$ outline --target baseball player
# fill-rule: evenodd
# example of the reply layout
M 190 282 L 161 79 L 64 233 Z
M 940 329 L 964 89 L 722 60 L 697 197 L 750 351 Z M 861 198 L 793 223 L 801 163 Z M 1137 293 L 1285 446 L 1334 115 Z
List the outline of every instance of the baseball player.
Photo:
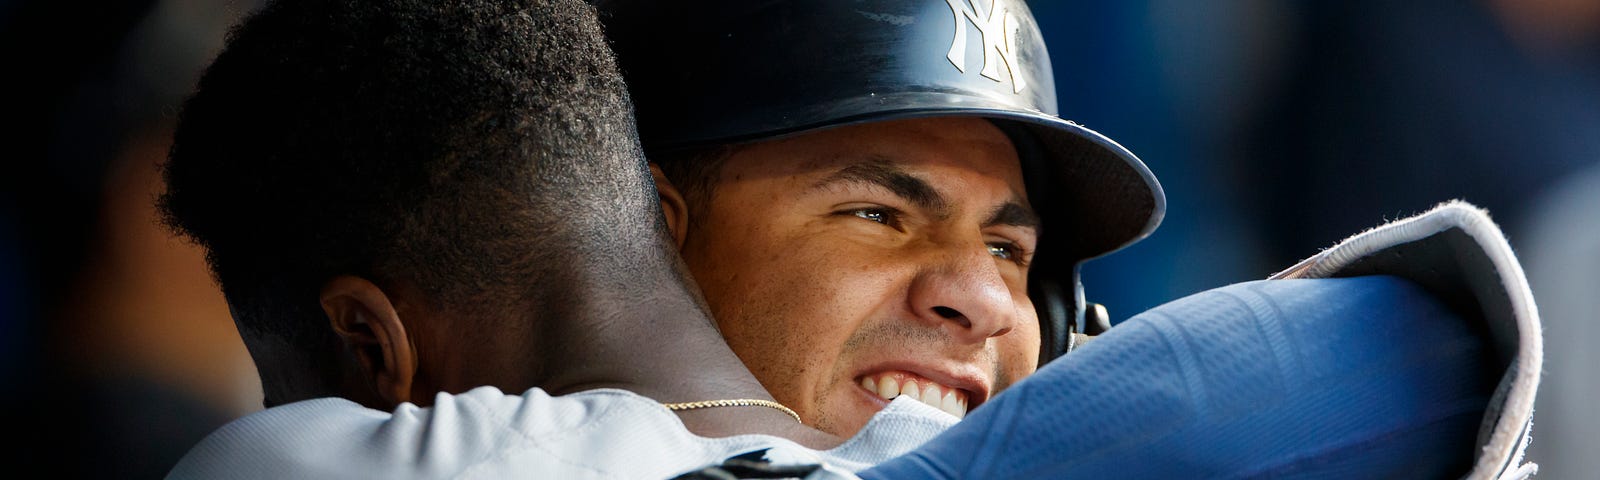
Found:
M 641 139 L 654 168 L 669 222 L 690 269 L 705 292 L 723 336 L 775 396 L 826 430 L 845 436 L 864 423 L 881 401 L 904 395 L 941 407 L 954 396 L 957 414 L 1006 388 L 1031 361 L 1048 362 L 1106 328 L 1104 313 L 1085 301 L 1076 271 L 1082 262 L 1109 253 L 1150 234 L 1165 211 L 1161 188 L 1144 164 L 1117 143 L 1059 116 L 1048 55 L 1025 3 L 1007 0 L 743 2 L 700 2 L 691 7 L 660 2 L 609 0 L 599 3 L 638 110 Z M 1483 438 L 1474 477 L 1517 470 L 1527 413 L 1538 370 L 1537 317 L 1528 310 L 1491 312 L 1501 323 L 1501 361 L 1490 368 L 1520 396 L 1510 420 L 1493 411 L 1467 412 L 1455 420 L 1500 432 L 1494 441 Z M 1028 212 L 1023 242 L 980 215 L 960 224 L 963 200 L 985 214 L 1020 205 Z M 1429 215 L 1429 221 L 1470 223 L 1482 239 L 1498 235 L 1473 207 L 1458 205 Z M 1498 274 L 1484 262 L 1473 262 L 1470 275 L 1455 265 L 1437 266 L 1461 275 L 1495 277 L 1512 298 L 1526 291 L 1519 272 Z M 966 384 L 949 372 L 963 362 L 994 374 Z M 1408 272 L 1430 263 L 1421 258 L 1364 273 Z M 1033 318 L 1041 339 L 1038 358 L 1019 358 L 1029 343 Z M 1445 241 L 1406 237 L 1410 249 L 1451 249 Z M 1312 287 L 1301 297 L 1348 303 L 1358 301 Z M 1177 465 L 1108 454 L 1103 465 L 1135 460 L 1158 470 Z M 1023 269 L 1015 269 L 1011 247 L 1022 244 Z M 1396 284 L 1379 282 L 1364 288 L 1404 293 Z M 907 337 L 941 348 L 906 349 Z M 1115 472 L 1057 465 L 1056 472 Z M 1311 311 L 1299 319 L 1339 325 Z M 1429 311 L 1412 310 L 1412 321 L 1434 317 Z M 1000 431 L 988 421 L 963 428 Z M 945 444 L 960 451 L 974 443 L 958 441 Z M 1075 380 L 1069 384 L 1087 389 L 1100 384 Z M 1469 435 L 1455 435 L 1457 445 L 1470 444 Z M 1438 471 L 1465 471 L 1458 462 Z M 833 222 L 865 220 L 845 228 Z
M 1153 174 L 1136 156 L 1112 140 L 1058 116 L 1052 68 L 1035 20 L 1021 1 L 920 1 L 710 2 L 692 6 L 650 1 L 619 0 L 598 2 L 636 105 L 642 143 L 653 165 L 669 224 L 725 338 L 773 395 L 823 430 L 848 437 L 889 399 L 905 394 L 960 416 L 1108 324 L 1102 312 L 1086 303 L 1077 274 L 1080 264 L 1148 236 L 1162 219 L 1165 199 Z

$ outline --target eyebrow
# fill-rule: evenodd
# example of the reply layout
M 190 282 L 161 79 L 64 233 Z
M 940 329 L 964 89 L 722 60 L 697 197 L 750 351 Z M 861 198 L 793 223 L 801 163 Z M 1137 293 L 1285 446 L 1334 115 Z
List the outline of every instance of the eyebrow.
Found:
M 835 184 L 844 183 L 866 184 L 881 187 L 906 200 L 921 209 L 929 211 L 940 217 L 947 216 L 949 211 L 949 201 L 925 181 L 902 170 L 892 163 L 880 157 L 874 157 L 865 162 L 854 164 L 840 170 L 813 184 L 812 189 L 823 189 Z
M 984 224 L 985 227 L 999 225 L 1015 226 L 1037 230 L 1041 222 L 1040 218 L 1037 213 L 1027 206 L 1014 202 L 1008 202 L 997 207 Z
M 813 184 L 812 189 L 823 189 L 839 183 L 855 183 L 872 185 L 884 188 L 922 209 L 932 212 L 941 218 L 949 215 L 949 201 L 927 182 L 904 171 L 890 161 L 880 156 L 872 156 L 867 161 L 848 166 Z M 1026 205 L 1011 200 L 995 208 L 984 223 L 985 227 L 1000 225 L 1014 226 L 1037 230 L 1041 222 L 1039 215 Z

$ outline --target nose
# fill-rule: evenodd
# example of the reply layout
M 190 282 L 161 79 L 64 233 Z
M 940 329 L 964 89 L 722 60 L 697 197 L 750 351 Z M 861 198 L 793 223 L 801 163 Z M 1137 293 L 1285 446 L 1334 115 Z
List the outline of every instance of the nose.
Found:
M 981 343 L 989 338 L 1004 335 L 1012 330 L 1017 320 L 1016 306 L 1009 288 L 996 265 L 994 257 L 984 248 L 965 247 L 935 254 L 919 271 L 910 286 L 909 297 L 910 305 L 917 317 L 947 329 L 961 343 Z

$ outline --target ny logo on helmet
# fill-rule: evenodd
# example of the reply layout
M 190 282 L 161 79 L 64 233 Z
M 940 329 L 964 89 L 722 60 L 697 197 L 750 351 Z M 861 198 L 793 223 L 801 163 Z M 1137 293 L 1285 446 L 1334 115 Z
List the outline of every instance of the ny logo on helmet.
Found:
M 961 72 L 966 73 L 965 53 L 967 45 L 967 26 L 969 22 L 977 28 L 982 38 L 983 50 L 983 65 L 980 75 L 998 81 L 1003 81 L 998 72 L 1000 63 L 1005 62 L 1013 88 L 1013 93 L 1020 93 L 1025 86 L 1021 69 L 1015 54 L 1016 35 L 1020 25 L 1015 16 L 1011 15 L 1005 0 L 993 0 L 987 12 L 979 4 L 984 0 L 946 0 L 952 11 L 955 22 L 955 36 L 946 58 Z

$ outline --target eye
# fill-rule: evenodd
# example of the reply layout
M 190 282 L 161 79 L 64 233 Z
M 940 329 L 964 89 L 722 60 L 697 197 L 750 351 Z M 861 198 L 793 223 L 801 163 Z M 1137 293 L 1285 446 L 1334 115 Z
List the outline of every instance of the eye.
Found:
M 1022 248 L 1013 243 L 1005 242 L 994 242 L 987 245 L 988 252 L 993 256 L 1000 259 L 1013 262 L 1026 267 L 1026 255 Z
M 859 218 L 892 227 L 898 228 L 899 224 L 899 220 L 896 212 L 892 210 L 881 208 L 862 208 L 848 211 L 848 213 Z
M 988 249 L 989 253 L 994 256 L 1006 260 L 1014 259 L 1015 253 L 1014 247 L 1007 244 L 989 244 Z

